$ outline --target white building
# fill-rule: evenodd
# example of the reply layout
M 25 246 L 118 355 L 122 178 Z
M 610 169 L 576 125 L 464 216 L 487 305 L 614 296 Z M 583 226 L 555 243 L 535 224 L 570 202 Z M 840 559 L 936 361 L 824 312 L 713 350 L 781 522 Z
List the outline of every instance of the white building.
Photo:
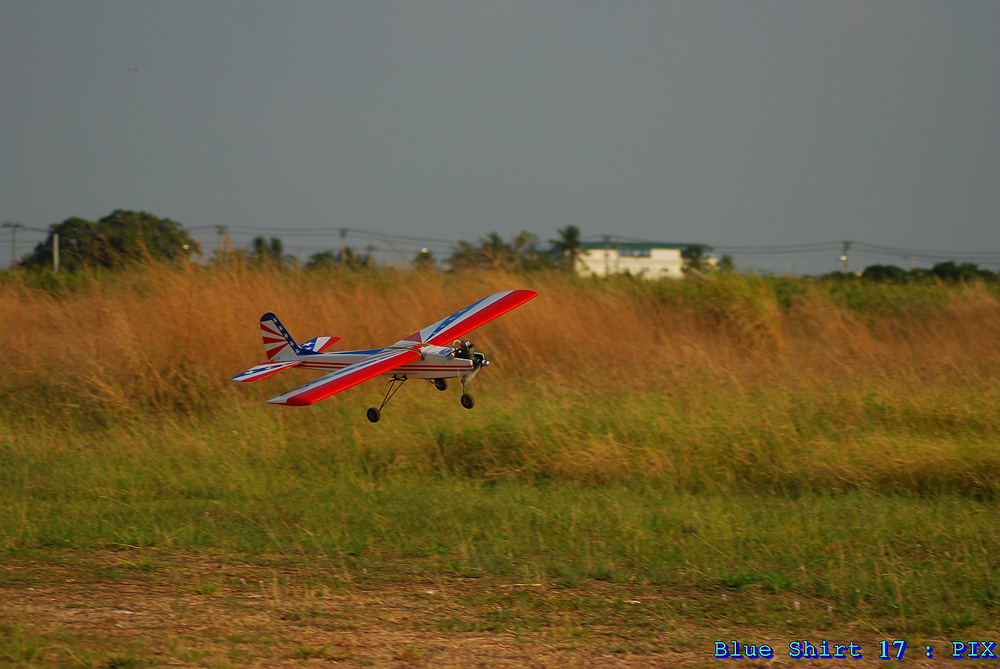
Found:
M 666 244 L 631 242 L 580 242 L 581 251 L 578 257 L 576 271 L 583 276 L 597 276 L 602 277 L 615 274 L 627 274 L 648 279 L 671 278 L 682 278 L 684 274 L 683 269 L 686 263 L 682 253 L 689 248 L 699 246 L 703 249 L 702 260 L 710 266 L 715 266 L 718 261 L 711 253 L 711 246 L 691 244 Z

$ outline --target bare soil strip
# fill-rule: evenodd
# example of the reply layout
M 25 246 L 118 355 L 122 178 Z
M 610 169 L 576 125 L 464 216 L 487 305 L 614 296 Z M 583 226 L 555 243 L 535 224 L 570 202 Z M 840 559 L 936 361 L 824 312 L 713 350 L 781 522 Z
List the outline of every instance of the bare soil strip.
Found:
M 16 556 L 0 564 L 0 665 L 124 667 L 157 666 L 222 666 L 269 667 L 335 663 L 339 666 L 530 667 L 569 666 L 613 667 L 719 666 L 712 657 L 714 641 L 741 638 L 778 639 L 773 631 L 734 630 L 712 625 L 701 612 L 685 617 L 686 597 L 639 585 L 590 582 L 569 589 L 538 583 L 508 583 L 493 577 L 465 578 L 402 567 L 392 574 L 350 573 L 344 568 L 320 561 L 213 556 L 105 551 L 90 553 L 60 550 L 32 559 Z M 789 660 L 786 646 L 777 641 L 774 661 L 727 660 L 723 666 L 831 666 L 828 661 Z M 850 626 L 841 631 L 817 633 L 814 639 L 833 636 L 856 638 L 870 650 L 864 659 L 850 661 L 851 667 L 885 666 L 871 651 L 878 642 Z M 905 664 L 910 667 L 951 665 L 947 659 L 926 660 L 913 649 Z

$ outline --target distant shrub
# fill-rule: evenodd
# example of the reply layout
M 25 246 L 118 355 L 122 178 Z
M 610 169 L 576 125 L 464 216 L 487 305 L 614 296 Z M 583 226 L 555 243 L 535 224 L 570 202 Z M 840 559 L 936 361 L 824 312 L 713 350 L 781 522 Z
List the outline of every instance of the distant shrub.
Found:
M 869 280 L 879 282 L 901 282 L 906 281 L 908 276 L 906 271 L 899 267 L 892 265 L 872 265 L 863 270 L 862 277 Z

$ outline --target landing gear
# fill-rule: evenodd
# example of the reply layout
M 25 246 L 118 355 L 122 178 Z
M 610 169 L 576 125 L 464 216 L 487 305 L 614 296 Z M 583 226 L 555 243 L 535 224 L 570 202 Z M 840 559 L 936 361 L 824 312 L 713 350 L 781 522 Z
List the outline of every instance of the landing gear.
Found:
M 369 408 L 366 414 L 369 421 L 376 424 L 380 419 L 381 411 L 391 398 L 407 379 L 407 377 L 403 376 L 401 377 L 392 377 L 385 397 L 379 408 Z
M 475 406 L 475 401 L 472 395 L 467 392 L 466 387 L 466 382 L 474 376 L 475 371 L 470 375 L 461 377 L 462 389 L 462 393 L 460 400 L 463 407 L 467 409 L 471 409 Z
M 462 393 L 460 397 L 460 403 L 466 409 L 472 409 L 475 405 L 475 399 L 466 390 L 466 385 L 475 375 L 481 367 L 488 364 L 483 354 L 471 351 L 471 345 L 466 342 L 465 347 L 473 357 L 473 366 L 471 371 L 459 377 L 462 387 Z M 377 408 L 373 407 L 367 409 L 366 416 L 371 423 L 378 423 L 381 418 L 381 412 L 390 400 L 406 380 L 407 376 L 394 376 L 390 381 L 383 401 Z M 438 391 L 445 391 L 448 386 L 446 379 L 442 378 L 427 379 Z

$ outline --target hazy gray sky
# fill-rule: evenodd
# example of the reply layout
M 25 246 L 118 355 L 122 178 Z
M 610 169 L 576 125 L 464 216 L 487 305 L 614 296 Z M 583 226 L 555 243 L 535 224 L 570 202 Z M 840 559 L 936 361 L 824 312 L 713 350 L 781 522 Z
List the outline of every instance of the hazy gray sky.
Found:
M 345 227 L 442 239 L 475 239 L 495 230 L 507 239 L 523 229 L 552 240 L 558 228 L 575 223 L 585 237 L 608 234 L 727 247 L 785 245 L 849 239 L 895 247 L 949 251 L 997 252 L 987 266 L 1000 267 L 1000 1 L 840 0 L 638 2 L 419 0 L 360 2 L 0 0 L 0 220 L 41 228 L 75 215 L 95 220 L 118 208 L 144 210 L 207 229 L 197 233 L 213 250 L 216 225 L 274 230 Z M 837 252 L 810 256 L 735 256 L 742 265 L 816 272 L 838 268 Z M 285 247 L 307 253 L 339 246 L 338 238 L 287 234 Z M 22 230 L 18 249 L 25 254 L 43 234 Z M 0 231 L 0 263 L 10 257 L 10 230 Z M 857 263 L 908 261 L 886 256 L 857 259 Z M 244 245 L 251 232 L 233 237 Z

